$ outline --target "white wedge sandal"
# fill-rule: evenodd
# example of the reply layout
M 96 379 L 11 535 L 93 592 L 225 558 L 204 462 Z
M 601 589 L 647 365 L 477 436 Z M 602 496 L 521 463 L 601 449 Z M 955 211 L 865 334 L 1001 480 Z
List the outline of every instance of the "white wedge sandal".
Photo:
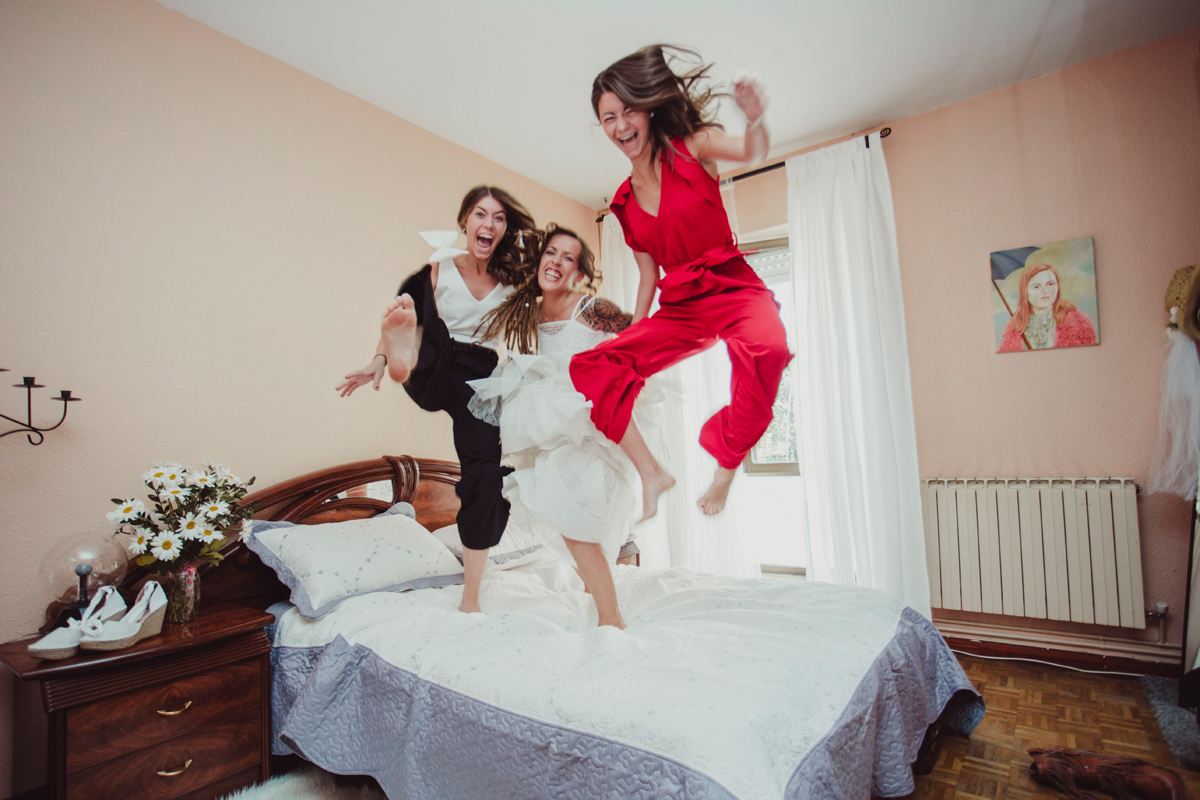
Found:
M 81 639 L 85 632 L 111 620 L 118 620 L 126 611 L 126 603 L 114 586 L 105 585 L 99 588 L 90 603 L 84 611 L 80 619 L 69 619 L 67 626 L 55 629 L 38 641 L 28 646 L 27 650 L 30 655 L 38 659 L 55 660 L 70 658 L 78 653 Z
M 83 650 L 104 651 L 120 650 L 132 646 L 143 639 L 160 634 L 166 611 L 167 597 L 158 581 L 147 581 L 133 604 L 122 618 L 85 629 L 79 645 Z

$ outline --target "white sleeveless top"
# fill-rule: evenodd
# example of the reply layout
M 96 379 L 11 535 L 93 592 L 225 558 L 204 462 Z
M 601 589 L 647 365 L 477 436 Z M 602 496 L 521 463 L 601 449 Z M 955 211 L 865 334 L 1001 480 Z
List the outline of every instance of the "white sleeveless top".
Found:
M 571 355 L 588 350 L 611 338 L 612 334 L 604 331 L 594 330 L 578 319 L 581 313 L 595 302 L 595 297 L 585 296 L 577 303 L 570 320 L 549 322 L 539 324 L 538 351 L 540 355 L 566 354 Z
M 486 314 L 502 304 L 516 288 L 499 284 L 482 300 L 478 300 L 473 296 L 451 258 L 439 262 L 438 284 L 434 291 L 434 297 L 439 315 L 445 323 L 452 338 L 460 342 L 481 344 L 482 331 L 477 329 Z

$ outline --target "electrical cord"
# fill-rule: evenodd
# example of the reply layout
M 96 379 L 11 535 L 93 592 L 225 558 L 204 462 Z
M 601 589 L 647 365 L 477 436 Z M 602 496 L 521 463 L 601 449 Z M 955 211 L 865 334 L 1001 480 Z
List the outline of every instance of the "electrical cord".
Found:
M 1091 670 L 1063 665 L 1038 659 L 1003 656 L 987 656 L 968 652 L 951 648 L 951 651 L 957 654 L 988 660 L 994 660 L 1017 661 L 1040 664 L 1083 673 L 1098 675 L 1123 676 L 1141 678 L 1144 674 L 1099 670 Z

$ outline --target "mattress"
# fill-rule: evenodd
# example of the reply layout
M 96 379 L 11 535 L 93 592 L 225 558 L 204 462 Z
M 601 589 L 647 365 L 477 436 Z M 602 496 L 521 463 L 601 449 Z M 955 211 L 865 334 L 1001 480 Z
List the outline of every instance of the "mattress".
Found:
M 485 614 L 458 613 L 461 586 L 350 598 L 320 620 L 307 620 L 292 609 L 278 616 L 273 657 L 273 716 L 275 752 L 293 751 L 332 772 L 373 775 L 391 798 L 770 798 L 902 796 L 913 790 L 911 765 L 926 727 L 941 715 L 945 727 L 967 735 L 983 716 L 983 702 L 930 622 L 883 593 L 866 589 L 778 579 L 732 579 L 685 571 L 616 567 L 614 577 L 628 630 L 595 627 L 596 611 L 574 570 L 553 562 L 486 574 L 481 595 Z

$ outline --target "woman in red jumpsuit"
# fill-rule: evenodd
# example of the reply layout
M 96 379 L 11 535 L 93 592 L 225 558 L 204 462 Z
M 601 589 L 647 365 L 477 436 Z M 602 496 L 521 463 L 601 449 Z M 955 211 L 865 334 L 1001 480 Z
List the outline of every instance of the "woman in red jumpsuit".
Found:
M 592 418 L 599 430 L 622 447 L 637 468 L 643 483 L 643 519 L 656 513 L 658 496 L 675 483 L 650 452 L 631 418 L 632 406 L 646 378 L 714 345 L 719 340 L 725 341 L 732 363 L 731 402 L 703 425 L 699 442 L 719 463 L 712 485 L 698 503 L 704 514 L 720 512 L 737 467 L 769 426 L 781 376 L 791 358 L 775 298 L 740 255 L 721 200 L 715 161 L 758 163 L 770 146 L 763 119 L 767 100 L 760 81 L 750 76 L 734 78 L 734 98 L 748 120 L 744 136 L 728 136 L 713 121 L 715 95 L 703 86 L 709 68 L 702 65 L 679 76 L 668 65 L 663 46 L 650 46 L 614 63 L 594 79 L 592 106 L 608 138 L 631 160 L 632 173 L 617 191 L 610 205 L 639 264 L 640 281 L 633 325 L 620 336 L 573 358 L 570 371 L 575 387 L 593 403 Z M 661 289 L 659 311 L 648 316 L 656 291 Z

